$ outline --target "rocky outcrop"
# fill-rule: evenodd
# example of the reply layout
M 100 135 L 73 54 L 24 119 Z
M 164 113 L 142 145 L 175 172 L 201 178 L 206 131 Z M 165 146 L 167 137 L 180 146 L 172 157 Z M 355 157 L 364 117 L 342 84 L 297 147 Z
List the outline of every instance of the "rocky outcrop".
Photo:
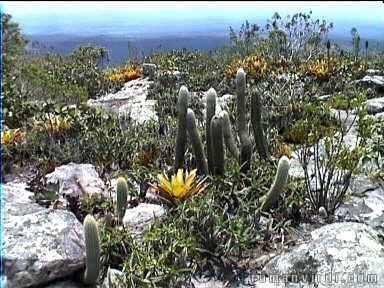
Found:
M 150 119 L 159 120 L 155 111 L 156 100 L 147 100 L 149 85 L 153 83 L 149 78 L 139 78 L 125 83 L 123 88 L 116 93 L 107 95 L 98 99 L 92 99 L 88 100 L 87 105 L 91 107 L 98 107 L 108 112 L 115 112 L 126 122 L 131 122 L 128 120 L 138 123 L 142 123 Z
M 273 287 L 368 287 L 383 287 L 384 283 L 384 250 L 383 233 L 378 231 L 367 225 L 359 223 L 353 223 L 344 222 L 326 225 L 311 232 L 311 240 L 308 242 L 295 247 L 289 252 L 276 257 L 269 262 L 262 270 L 262 274 L 254 276 L 255 282 L 276 283 Z M 263 278 L 263 282 L 259 280 Z M 280 286 L 284 284 L 288 286 Z
M 102 180 L 99 176 L 95 168 L 92 164 L 79 164 L 70 162 L 71 163 L 57 167 L 53 172 L 46 175 L 45 180 L 47 187 L 52 190 L 57 192 L 59 196 L 66 196 L 75 198 L 81 196 L 85 194 L 94 194 L 99 193 L 108 196 L 109 194 Z
M 33 199 L 34 194 L 26 189 L 26 183 L 11 183 L 3 184 L 4 222 L 3 255 L 5 272 L 6 288 L 14 288 L 29 287 L 34 285 L 41 287 L 45 283 L 74 273 L 84 267 L 85 255 L 85 249 L 83 229 L 81 224 L 72 213 L 64 210 L 57 210 L 44 208 L 35 203 Z

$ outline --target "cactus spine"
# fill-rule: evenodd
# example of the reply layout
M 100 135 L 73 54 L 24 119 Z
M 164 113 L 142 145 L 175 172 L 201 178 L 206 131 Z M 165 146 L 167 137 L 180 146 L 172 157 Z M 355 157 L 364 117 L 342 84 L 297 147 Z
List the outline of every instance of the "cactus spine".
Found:
M 237 72 L 236 77 L 237 104 L 237 119 L 238 131 L 240 142 L 240 154 L 239 163 L 242 167 L 241 170 L 244 174 L 250 167 L 250 161 L 252 153 L 252 144 L 249 138 L 247 130 L 246 119 L 246 102 L 245 98 L 246 80 L 246 76 L 244 71 L 241 67 Z
M 212 118 L 211 122 L 210 129 L 211 138 L 213 162 L 213 170 L 214 174 L 224 175 L 224 152 L 223 141 L 222 122 L 220 117 L 216 115 Z
M 256 148 L 259 154 L 262 159 L 268 159 L 269 157 L 267 143 L 263 129 L 261 115 L 261 103 L 258 91 L 254 89 L 252 94 L 251 101 L 251 119 L 255 140 L 256 144 Z
M 85 217 L 83 227 L 84 225 L 84 230 L 86 249 L 86 269 L 84 275 L 83 282 L 88 285 L 93 285 L 96 283 L 99 273 L 100 265 L 99 261 L 100 253 L 100 244 L 98 228 L 97 223 L 93 216 L 89 214 Z
M 128 192 L 128 187 L 125 178 L 121 177 L 120 176 L 117 180 L 116 191 L 116 208 L 119 221 L 119 223 L 121 223 L 126 209 Z
M 223 136 L 225 144 L 232 155 L 238 160 L 239 160 L 240 154 L 239 150 L 237 147 L 236 142 L 231 130 L 231 126 L 229 117 L 228 113 L 225 110 L 220 112 L 219 116 L 222 120 L 222 124 Z
M 207 93 L 206 100 L 206 137 L 207 151 L 208 167 L 210 172 L 213 172 L 214 170 L 213 157 L 212 152 L 211 129 L 210 124 L 211 126 L 211 120 L 215 114 L 216 110 L 216 99 L 217 95 L 215 90 L 212 88 L 210 88 Z
M 278 163 L 277 173 L 276 174 L 274 182 L 266 196 L 263 196 L 261 200 L 262 202 L 262 210 L 267 210 L 275 205 L 278 200 L 280 195 L 286 184 L 288 176 L 288 174 L 290 166 L 290 162 L 288 157 L 284 155 L 280 159 Z
M 206 174 L 208 173 L 208 166 L 207 161 L 205 156 L 202 142 L 198 132 L 196 124 L 196 120 L 194 112 L 192 109 L 188 108 L 187 113 L 187 127 L 189 136 L 191 140 L 192 145 L 196 160 L 197 168 L 200 171 Z
M 175 162 L 174 166 L 175 171 L 183 166 L 184 162 L 184 155 L 186 150 L 187 138 L 187 112 L 189 92 L 186 86 L 182 86 L 179 91 L 178 106 L 178 132 L 176 141 Z

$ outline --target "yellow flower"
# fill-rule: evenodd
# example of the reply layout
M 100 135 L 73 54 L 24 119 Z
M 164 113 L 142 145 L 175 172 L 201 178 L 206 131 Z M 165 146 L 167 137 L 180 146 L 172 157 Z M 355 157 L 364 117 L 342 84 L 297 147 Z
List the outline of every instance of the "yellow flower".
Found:
M 200 181 L 196 181 L 196 173 L 197 169 L 185 173 L 185 179 L 183 176 L 183 170 L 179 168 L 177 174 L 171 176 L 171 180 L 167 175 L 158 174 L 158 178 L 161 183 L 157 186 L 152 186 L 155 190 L 159 192 L 165 199 L 177 204 L 188 197 L 189 195 L 193 195 L 198 193 L 204 190 L 207 186 L 203 186 L 204 179 Z
M 26 134 L 26 132 L 24 132 L 19 129 L 15 129 L 11 130 L 3 131 L 1 133 L 1 140 L 2 144 L 11 143 L 9 142 L 14 142 L 17 140 L 24 138 Z

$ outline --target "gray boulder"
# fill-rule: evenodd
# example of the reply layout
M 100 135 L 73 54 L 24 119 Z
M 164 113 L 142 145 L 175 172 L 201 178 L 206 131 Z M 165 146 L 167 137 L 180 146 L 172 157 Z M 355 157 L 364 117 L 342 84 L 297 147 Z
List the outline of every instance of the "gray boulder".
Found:
M 384 252 L 383 233 L 380 233 L 368 225 L 357 223 L 342 222 L 327 225 L 315 230 L 311 232 L 311 240 L 307 243 L 302 244 L 293 248 L 290 252 L 280 255 L 273 259 L 263 268 L 262 273 L 266 277 L 263 282 L 277 281 L 276 287 L 361 287 L 384 287 Z M 286 283 L 287 286 L 278 286 Z M 261 277 L 257 277 L 258 282 Z
M 29 287 L 34 285 L 41 287 L 44 283 L 70 275 L 83 268 L 85 264 L 85 245 L 82 225 L 71 212 L 63 210 L 56 210 L 44 208 L 35 203 L 32 192 L 26 190 L 26 183 L 11 183 L 3 184 L 4 221 L 3 256 L 5 270 L 6 288 L 14 288 Z
M 57 167 L 53 172 L 46 175 L 45 178 L 46 183 L 49 188 L 57 192 L 61 196 L 77 197 L 86 194 L 95 194 L 99 193 L 105 196 L 109 195 L 104 183 L 98 174 L 95 168 L 92 164 L 77 164 L 71 162 L 71 163 Z

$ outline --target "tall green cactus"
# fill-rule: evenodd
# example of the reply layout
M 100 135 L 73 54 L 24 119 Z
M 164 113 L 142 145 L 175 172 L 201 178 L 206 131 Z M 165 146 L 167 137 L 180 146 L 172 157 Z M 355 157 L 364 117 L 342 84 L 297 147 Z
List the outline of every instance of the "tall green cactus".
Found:
M 211 138 L 210 132 L 211 130 L 210 126 L 211 124 L 211 120 L 215 114 L 216 110 L 216 99 L 217 95 L 215 90 L 212 88 L 210 88 L 207 93 L 206 100 L 206 137 L 207 151 L 208 167 L 210 172 L 213 172 L 214 168 L 213 161 Z
M 210 130 L 212 148 L 213 164 L 213 172 L 214 174 L 223 175 L 224 173 L 224 155 L 223 138 L 222 123 L 221 118 L 217 115 L 215 115 L 212 119 L 211 121 Z
M 188 104 L 189 92 L 186 86 L 182 86 L 179 91 L 178 106 L 178 132 L 176 141 L 175 162 L 174 167 L 175 171 L 176 171 L 183 166 L 187 142 L 187 112 Z
M 290 166 L 290 161 L 288 157 L 284 155 L 280 159 L 278 163 L 277 173 L 276 174 L 274 182 L 270 188 L 269 192 L 259 200 L 262 202 L 261 210 L 267 210 L 274 206 L 278 200 L 286 184 L 288 178 L 288 174 Z
M 93 216 L 88 214 L 85 218 L 83 223 L 85 239 L 86 249 L 86 269 L 83 278 L 83 282 L 88 285 L 95 285 L 99 274 L 100 266 L 100 244 L 98 226 L 96 221 Z
M 208 173 L 208 168 L 207 161 L 205 156 L 202 142 L 198 132 L 195 115 L 193 110 L 189 108 L 188 107 L 187 114 L 187 128 L 189 136 L 191 140 L 192 145 L 196 160 L 197 167 L 198 171 L 202 172 L 206 174 Z
M 239 150 L 237 146 L 236 142 L 231 130 L 231 126 L 229 117 L 228 112 L 224 110 L 219 113 L 219 117 L 221 118 L 222 122 L 223 136 L 225 144 L 232 155 L 238 160 L 239 160 L 240 154 Z
M 239 164 L 242 166 L 241 171 L 244 173 L 249 170 L 250 166 L 250 162 L 252 154 L 252 144 L 249 138 L 246 121 L 246 101 L 245 97 L 246 83 L 246 76 L 244 70 L 241 68 L 239 68 L 236 75 L 236 81 L 237 103 L 237 123 L 238 133 L 240 141 L 240 153 Z
M 235 82 L 236 82 L 237 104 L 237 127 L 238 131 L 246 131 L 246 101 L 245 97 L 246 81 L 246 76 L 244 70 L 240 67 L 237 71 L 236 78 Z
M 266 140 L 262 124 L 261 111 L 261 103 L 259 95 L 259 93 L 255 88 L 252 93 L 251 102 L 251 121 L 253 129 L 256 144 L 256 148 L 259 154 L 262 159 L 267 159 L 269 158 L 269 154 Z
M 127 204 L 128 190 L 127 182 L 126 182 L 125 178 L 121 177 L 120 176 L 117 180 L 116 189 L 116 208 L 118 219 L 119 219 L 119 223 L 121 223 L 126 209 Z

